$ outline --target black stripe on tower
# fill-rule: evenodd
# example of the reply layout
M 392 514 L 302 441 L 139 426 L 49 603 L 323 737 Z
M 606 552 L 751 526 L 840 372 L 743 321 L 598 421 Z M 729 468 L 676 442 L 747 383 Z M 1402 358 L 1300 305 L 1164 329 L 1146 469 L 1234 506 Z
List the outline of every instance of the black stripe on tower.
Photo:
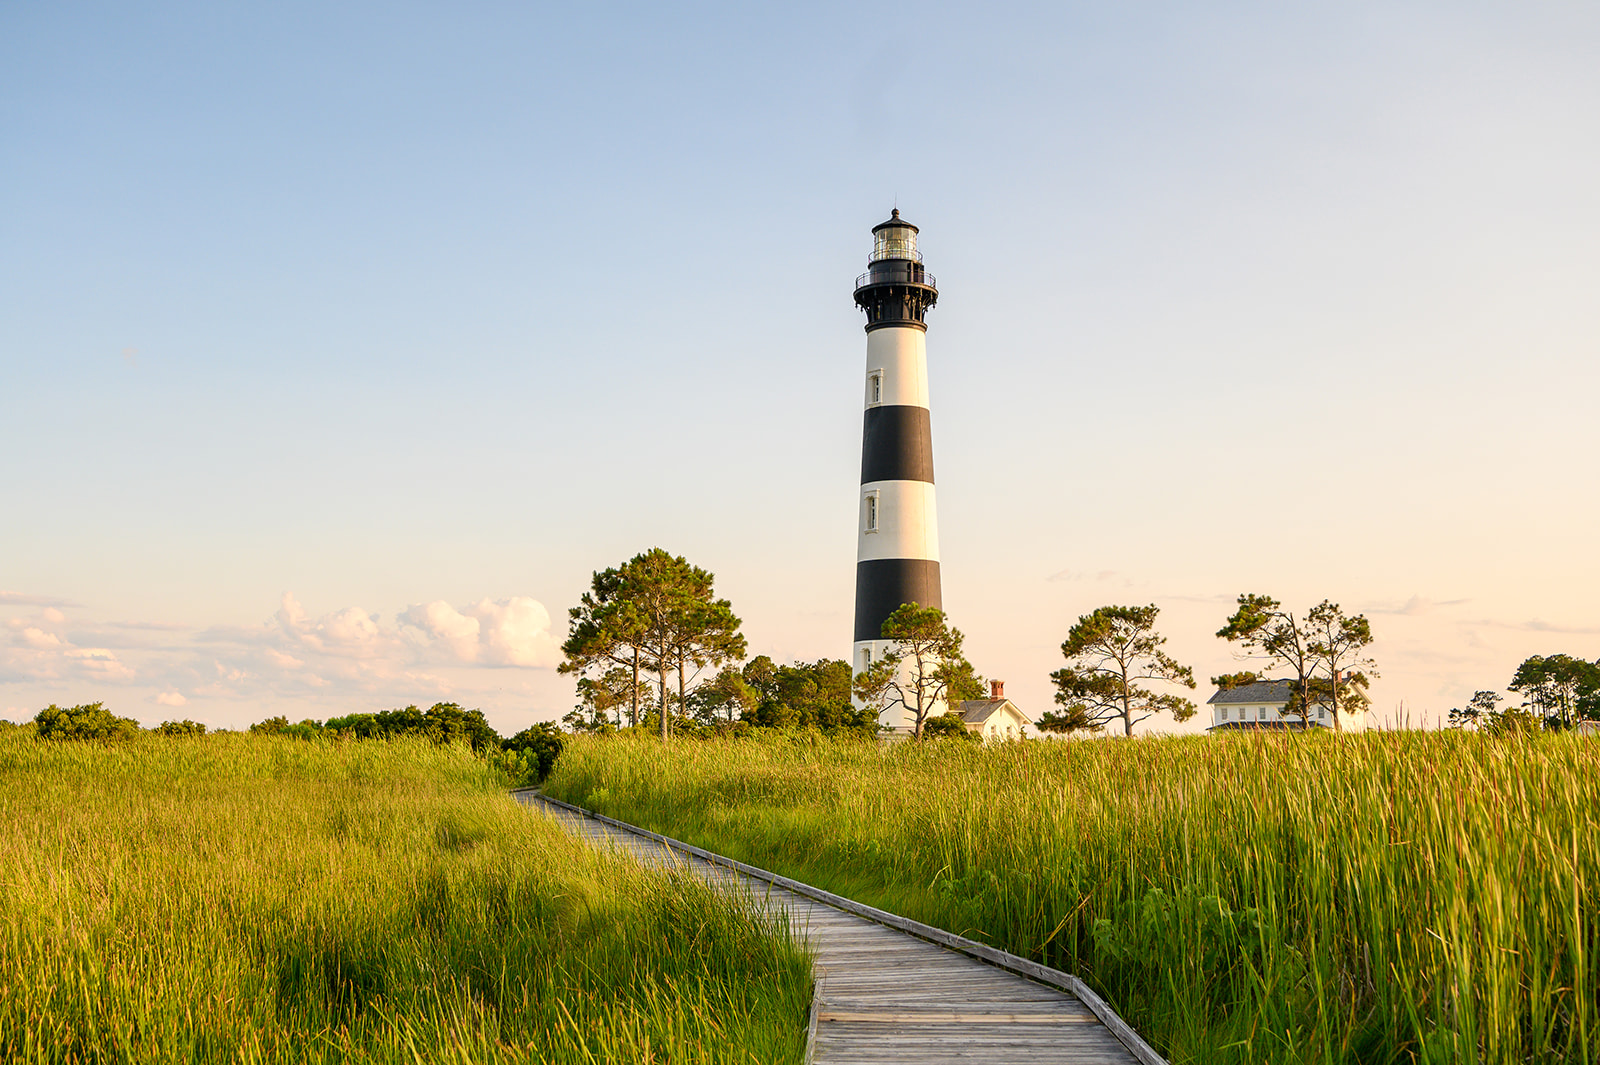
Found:
M 854 642 L 881 639 L 882 623 L 903 604 L 914 603 L 923 607 L 942 608 L 939 561 L 916 559 L 873 559 L 858 562 L 856 593 Z
M 926 407 L 911 405 L 888 405 L 866 408 L 864 420 L 861 480 L 862 484 L 887 480 L 906 480 L 934 483 L 930 412 Z

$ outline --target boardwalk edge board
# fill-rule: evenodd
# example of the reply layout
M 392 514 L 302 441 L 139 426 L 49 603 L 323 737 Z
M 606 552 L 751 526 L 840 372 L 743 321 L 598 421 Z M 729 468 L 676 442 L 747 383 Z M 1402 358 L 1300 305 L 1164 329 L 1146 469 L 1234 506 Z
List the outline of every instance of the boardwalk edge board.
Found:
M 818 1027 L 822 1003 L 821 994 L 821 980 L 815 980 L 813 990 L 813 998 L 810 1006 L 804 1060 L 804 1065 L 813 1065 L 816 1047 Z
M 1024 977 L 1068 991 L 1079 999 L 1142 1065 L 1170 1065 L 1096 993 L 1075 976 L 946 931 L 884 911 L 783 876 L 553 798 L 531 788 L 517 790 L 512 794 L 526 794 L 571 812 L 768 883 L 947 948 Z M 811 1025 L 815 1029 L 817 1004 L 813 1001 Z

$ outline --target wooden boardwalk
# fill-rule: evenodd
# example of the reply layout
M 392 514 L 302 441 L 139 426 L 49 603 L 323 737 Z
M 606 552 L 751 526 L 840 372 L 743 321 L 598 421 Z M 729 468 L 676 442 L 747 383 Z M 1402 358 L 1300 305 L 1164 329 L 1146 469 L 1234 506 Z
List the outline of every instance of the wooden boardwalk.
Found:
M 1102 1000 L 1072 976 L 934 929 L 529 792 L 517 792 L 517 800 L 542 809 L 569 830 L 601 846 L 616 846 L 650 865 L 677 865 L 728 889 L 747 891 L 770 909 L 787 913 L 792 928 L 805 935 L 815 956 L 816 989 L 808 1060 L 816 1065 L 876 1065 L 906 1061 L 935 1065 L 962 1062 L 1014 1065 L 1054 1062 L 1094 1065 L 1166 1065 Z

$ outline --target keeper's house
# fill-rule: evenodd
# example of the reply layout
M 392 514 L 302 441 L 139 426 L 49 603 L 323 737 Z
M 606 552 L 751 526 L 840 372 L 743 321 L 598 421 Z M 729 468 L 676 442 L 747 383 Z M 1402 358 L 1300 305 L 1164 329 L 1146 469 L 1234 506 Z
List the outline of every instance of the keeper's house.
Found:
M 1003 694 L 1003 681 L 990 681 L 991 697 L 987 699 L 965 701 L 959 704 L 957 711 L 969 733 L 974 733 L 986 740 L 1020 739 L 1026 735 L 1030 720 Z
M 1297 713 L 1289 712 L 1291 682 L 1287 680 L 1264 680 L 1232 688 L 1218 690 L 1208 701 L 1213 713 L 1213 722 L 1207 731 L 1272 730 L 1299 730 L 1306 726 Z M 1332 708 L 1320 702 L 1313 706 L 1310 721 L 1311 728 L 1335 728 Z M 1365 728 L 1365 714 L 1340 711 L 1340 724 L 1345 731 L 1359 731 Z

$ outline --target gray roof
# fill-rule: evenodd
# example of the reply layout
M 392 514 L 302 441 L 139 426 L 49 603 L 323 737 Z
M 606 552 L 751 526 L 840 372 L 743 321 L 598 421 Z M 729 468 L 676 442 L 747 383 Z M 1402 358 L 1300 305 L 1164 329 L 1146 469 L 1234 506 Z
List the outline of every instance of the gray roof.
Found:
M 1285 703 L 1289 700 L 1291 682 L 1287 680 L 1266 680 L 1230 689 L 1221 689 L 1208 700 L 1208 704 L 1248 704 L 1261 703 L 1266 704 Z
M 1003 698 L 998 700 L 987 699 L 964 701 L 958 705 L 957 714 L 966 722 L 972 724 L 981 724 L 1011 701 Z M 1011 704 L 1013 708 L 1024 720 L 1028 720 L 1015 705 Z

